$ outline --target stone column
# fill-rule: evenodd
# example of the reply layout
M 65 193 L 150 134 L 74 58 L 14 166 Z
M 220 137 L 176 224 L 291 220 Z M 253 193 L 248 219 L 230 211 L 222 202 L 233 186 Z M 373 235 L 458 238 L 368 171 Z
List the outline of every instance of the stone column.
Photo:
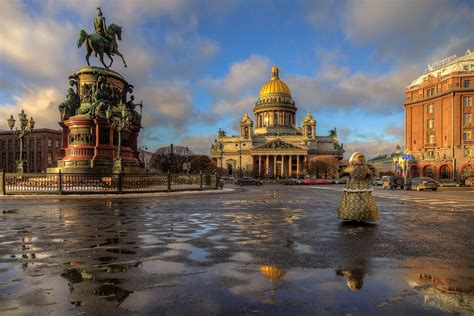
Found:
M 281 177 L 284 177 L 284 159 L 285 161 L 284 157 L 286 156 L 282 155 L 281 156 Z
M 258 155 L 258 175 L 259 179 L 262 173 L 261 168 L 261 155 Z
M 276 155 L 273 155 L 273 175 L 276 179 Z
M 299 177 L 300 167 L 299 160 L 300 162 L 300 157 L 298 154 L 296 158 L 297 166 L 296 176 Z
M 269 175 L 269 155 L 266 155 L 265 164 L 265 173 L 268 178 Z
M 288 157 L 288 176 L 291 177 L 291 160 L 292 156 L 290 154 Z

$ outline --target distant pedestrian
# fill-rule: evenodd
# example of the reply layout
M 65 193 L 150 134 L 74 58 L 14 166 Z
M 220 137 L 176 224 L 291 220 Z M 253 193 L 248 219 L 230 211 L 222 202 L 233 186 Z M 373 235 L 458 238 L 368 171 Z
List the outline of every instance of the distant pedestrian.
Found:
M 379 218 L 377 205 L 372 195 L 372 190 L 370 186 L 371 181 L 374 176 L 375 172 L 374 168 L 366 163 L 366 160 L 364 154 L 356 151 L 351 157 L 349 161 L 349 166 L 344 170 L 343 175 L 349 175 L 349 179 L 346 184 L 338 209 L 338 218 L 344 220 L 366 222 L 374 222 Z

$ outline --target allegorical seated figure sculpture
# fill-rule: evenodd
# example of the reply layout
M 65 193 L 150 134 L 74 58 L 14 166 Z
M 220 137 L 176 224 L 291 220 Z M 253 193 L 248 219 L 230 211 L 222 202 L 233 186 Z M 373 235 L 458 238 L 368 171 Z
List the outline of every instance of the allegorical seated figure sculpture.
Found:
M 70 117 L 76 114 L 76 110 L 79 108 L 80 104 L 80 98 L 78 94 L 71 88 L 69 88 L 67 93 L 66 100 L 61 103 L 58 107 L 60 112 L 61 120 L 66 120 Z
M 142 115 L 135 110 L 136 106 L 139 105 L 141 106 L 141 103 L 137 104 L 134 103 L 134 95 L 130 95 L 130 100 L 125 104 L 132 115 L 132 119 L 130 123 L 141 128 L 142 127 L 141 124 Z
M 347 182 L 338 210 L 338 218 L 342 220 L 369 222 L 377 221 L 379 217 L 377 205 L 371 193 L 370 183 L 374 176 L 375 171 L 373 167 L 367 164 L 364 154 L 356 151 L 350 158 L 349 163 L 350 164 L 343 172 L 342 176 L 349 175 L 349 179 Z
M 105 83 L 101 83 L 99 89 L 93 92 L 92 104 L 87 114 L 90 119 L 93 119 L 98 117 L 105 118 L 105 111 L 112 105 L 110 93 L 107 91 Z

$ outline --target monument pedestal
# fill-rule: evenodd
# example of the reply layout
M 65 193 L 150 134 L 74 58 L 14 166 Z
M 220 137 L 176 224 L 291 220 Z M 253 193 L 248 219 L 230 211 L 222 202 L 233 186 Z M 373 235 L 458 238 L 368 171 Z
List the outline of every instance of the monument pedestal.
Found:
M 63 157 L 59 160 L 57 168 L 48 168 L 47 172 L 78 173 L 86 174 L 91 173 L 111 174 L 117 170 L 116 162 L 118 147 L 118 132 L 111 125 L 105 114 L 105 110 L 109 109 L 113 115 L 120 115 L 119 105 L 126 104 L 126 93 L 133 91 L 132 86 L 128 84 L 121 75 L 113 71 L 96 67 L 84 67 L 70 77 L 70 84 L 76 86 L 77 95 L 70 98 L 78 98 L 76 108 L 72 109 L 70 103 L 64 102 L 63 120 L 59 123 L 63 129 Z M 141 166 L 137 141 L 140 126 L 130 124 L 127 128 L 123 129 L 121 133 L 122 142 L 121 146 L 120 165 L 123 173 L 144 173 L 145 169 Z M 67 116 L 66 111 L 73 115 Z

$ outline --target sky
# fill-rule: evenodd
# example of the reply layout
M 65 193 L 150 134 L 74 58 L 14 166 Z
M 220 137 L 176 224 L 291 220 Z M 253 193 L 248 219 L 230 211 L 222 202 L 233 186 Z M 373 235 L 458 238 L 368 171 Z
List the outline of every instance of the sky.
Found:
M 461 56 L 469 49 L 474 50 L 474 1 L 406 0 L 307 1 L 231 0 L 156 0 L 70 1 L 40 0 L 20 1 L 0 0 L 0 130 L 7 130 L 6 118 L 22 109 L 35 118 L 38 127 L 59 128 L 58 104 L 65 99 L 68 86 L 68 76 L 86 65 L 84 47 L 77 48 L 76 41 L 80 30 L 93 31 L 93 20 L 100 6 L 108 24 L 113 23 L 123 26 L 123 34 L 119 47 L 129 66 L 125 69 L 119 57 L 115 55 L 112 69 L 122 74 L 135 88 L 135 101 L 143 101 L 143 128 L 139 143 L 151 151 L 171 143 L 188 146 L 196 153 L 207 155 L 220 127 L 230 134 L 238 134 L 238 122 L 247 111 L 250 115 L 261 87 L 271 76 L 271 66 L 276 63 L 280 70 L 280 78 L 287 83 L 298 108 L 297 121 L 301 121 L 309 111 L 317 121 L 317 135 L 328 135 L 330 129 L 337 127 L 339 139 L 349 156 L 355 150 L 363 151 L 369 157 L 394 150 L 397 144 L 403 146 L 404 120 L 403 100 L 406 86 L 423 72 L 427 64 L 454 54 Z M 99 67 L 99 60 L 91 56 L 91 64 Z

